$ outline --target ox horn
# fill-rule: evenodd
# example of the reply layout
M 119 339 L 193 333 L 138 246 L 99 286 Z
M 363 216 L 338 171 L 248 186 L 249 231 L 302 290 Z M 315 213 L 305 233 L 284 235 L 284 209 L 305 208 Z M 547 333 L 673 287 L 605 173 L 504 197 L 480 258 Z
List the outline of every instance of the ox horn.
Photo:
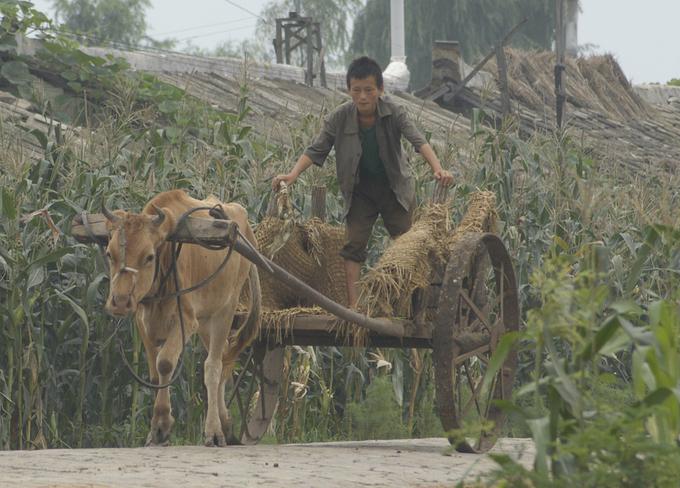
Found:
M 157 226 L 160 226 L 164 221 L 166 217 L 166 215 L 164 211 L 155 205 L 153 203 L 152 206 L 156 212 L 157 216 L 152 219 L 153 224 Z
M 105 204 L 106 203 L 102 202 L 102 212 L 107 219 L 111 222 L 116 223 L 120 221 L 120 217 L 114 214 L 106 208 Z

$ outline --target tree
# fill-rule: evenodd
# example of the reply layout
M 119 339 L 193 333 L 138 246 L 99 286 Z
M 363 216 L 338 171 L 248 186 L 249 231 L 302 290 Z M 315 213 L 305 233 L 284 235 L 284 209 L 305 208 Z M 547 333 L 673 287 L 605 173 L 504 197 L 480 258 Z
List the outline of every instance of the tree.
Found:
M 510 44 L 527 48 L 546 49 L 550 47 L 553 36 L 554 14 L 554 2 L 543 0 L 405 0 L 405 27 L 407 64 L 411 73 L 411 87 L 418 88 L 428 83 L 431 76 L 431 51 L 434 40 L 460 40 L 464 58 L 471 64 L 489 51 L 508 30 L 526 16 L 530 20 L 514 36 Z M 390 33 L 389 13 L 390 2 L 386 0 L 369 0 L 355 19 L 350 51 L 355 55 L 365 54 L 373 57 L 385 66 L 389 63 Z
M 326 64 L 332 66 L 344 66 L 346 54 L 350 41 L 350 34 L 349 27 L 351 20 L 363 4 L 363 0 L 276 0 L 268 3 L 263 10 L 258 21 L 257 32 L 259 38 L 271 40 L 275 39 L 275 19 L 288 17 L 289 11 L 296 11 L 298 4 L 300 8 L 299 14 L 313 19 L 320 22 L 321 32 Z
M 147 23 L 146 25 L 145 11 L 151 4 L 151 0 L 53 0 L 56 21 L 67 33 L 77 35 L 82 43 L 92 45 L 102 45 L 117 43 L 126 46 L 136 46 L 145 40 L 150 41 L 146 35 Z

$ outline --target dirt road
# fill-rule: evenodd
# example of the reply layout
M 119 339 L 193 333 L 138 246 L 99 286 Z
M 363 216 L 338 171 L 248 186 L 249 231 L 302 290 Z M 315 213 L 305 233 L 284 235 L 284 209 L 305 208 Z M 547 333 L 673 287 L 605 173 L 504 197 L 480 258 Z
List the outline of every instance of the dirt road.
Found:
M 267 486 L 288 488 L 315 487 L 372 487 L 377 486 L 404 487 L 453 486 L 462 479 L 470 479 L 495 467 L 495 463 L 486 456 L 450 453 L 446 439 L 431 439 L 327 443 L 217 448 L 190 447 L 93 449 L 26 451 L 0 451 L 0 487 L 43 488 L 74 488 L 157 487 L 161 488 L 254 487 Z M 529 439 L 502 439 L 493 450 L 509 454 L 528 467 L 532 463 L 535 450 Z

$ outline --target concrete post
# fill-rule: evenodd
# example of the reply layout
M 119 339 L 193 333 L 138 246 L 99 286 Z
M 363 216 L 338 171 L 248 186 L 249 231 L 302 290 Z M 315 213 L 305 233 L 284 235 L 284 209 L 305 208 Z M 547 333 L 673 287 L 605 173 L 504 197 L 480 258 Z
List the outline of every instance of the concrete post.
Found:
M 566 53 L 570 56 L 576 57 L 578 54 L 578 24 L 579 4 L 579 0 L 567 0 L 565 20 L 565 35 L 566 39 L 565 43 Z
M 405 62 L 405 39 L 404 16 L 404 0 L 391 0 L 390 10 L 391 44 L 391 56 L 390 61 Z
M 390 63 L 383 73 L 384 82 L 388 89 L 406 90 L 408 86 L 410 78 L 410 74 L 406 65 L 405 46 L 404 9 L 404 0 L 391 0 L 390 8 L 391 36 L 391 54 Z

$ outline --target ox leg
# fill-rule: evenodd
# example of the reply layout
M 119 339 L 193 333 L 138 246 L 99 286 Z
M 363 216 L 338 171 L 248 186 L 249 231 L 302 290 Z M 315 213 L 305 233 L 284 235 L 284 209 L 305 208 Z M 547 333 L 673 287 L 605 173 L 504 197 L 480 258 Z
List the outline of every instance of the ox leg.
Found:
M 150 379 L 151 382 L 158 384 L 158 371 L 156 366 L 156 362 L 159 349 L 149 336 L 147 330 L 144 319 L 139 315 L 137 315 L 135 320 L 136 326 L 144 347 Z
M 231 303 L 227 307 L 227 312 L 213 318 L 209 323 L 210 334 L 208 348 L 208 355 L 204 364 L 204 374 L 208 405 L 204 433 L 206 446 L 226 446 L 227 437 L 223 429 L 223 422 L 230 426 L 229 416 L 225 403 L 225 388 L 223 358 L 226 353 L 228 337 L 235 310 L 235 304 Z
M 169 387 L 157 390 L 151 423 L 151 428 L 145 445 L 150 446 L 158 445 L 165 446 L 169 445 L 170 432 L 175 421 L 172 414 Z M 171 380 L 183 347 L 180 327 L 174 327 L 157 355 L 156 364 L 159 384 L 165 384 Z M 189 341 L 196 328 L 197 323 L 194 317 L 189 318 L 185 317 L 186 321 L 185 339 Z
M 233 381 L 232 374 L 235 363 L 233 359 L 228 353 L 228 348 L 226 348 L 223 354 L 222 363 L 222 371 L 219 389 L 218 405 L 219 409 L 219 415 L 222 431 L 226 440 L 227 444 L 239 444 L 240 442 L 233 434 L 232 420 L 226 404 L 226 397 L 225 395 L 227 386 L 233 387 Z

